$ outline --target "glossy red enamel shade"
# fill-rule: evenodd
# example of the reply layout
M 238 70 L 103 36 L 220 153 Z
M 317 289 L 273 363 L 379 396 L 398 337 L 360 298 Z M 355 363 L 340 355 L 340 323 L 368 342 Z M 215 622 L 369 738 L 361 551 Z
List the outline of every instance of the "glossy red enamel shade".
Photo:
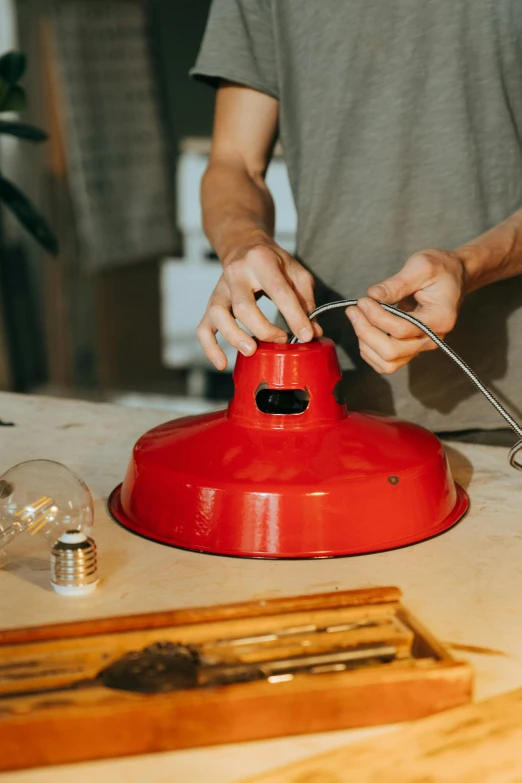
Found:
M 442 444 L 431 432 L 411 423 L 381 416 L 347 411 L 336 390 L 341 376 L 333 342 L 324 339 L 303 345 L 278 345 L 261 343 L 253 357 L 238 356 L 234 376 L 235 394 L 227 410 L 168 422 L 143 435 L 135 445 L 123 484 L 116 488 L 109 501 L 110 512 L 122 525 L 148 538 L 186 549 L 225 555 L 276 558 L 302 558 L 350 555 L 384 550 L 418 542 L 438 534 L 455 524 L 468 509 L 466 493 L 454 483 Z M 281 413 L 281 398 L 291 397 L 299 413 Z

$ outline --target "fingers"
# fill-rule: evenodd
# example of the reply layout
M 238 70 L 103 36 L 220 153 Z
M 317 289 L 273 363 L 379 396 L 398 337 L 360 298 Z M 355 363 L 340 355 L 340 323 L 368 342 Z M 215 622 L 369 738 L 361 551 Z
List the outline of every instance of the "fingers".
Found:
M 409 313 L 426 325 L 437 335 L 443 338 L 454 328 L 457 316 L 457 304 L 449 291 L 444 290 L 438 295 L 438 300 L 409 307 L 399 307 Z M 366 317 L 373 325 L 397 339 L 405 339 L 424 336 L 425 332 L 418 327 L 397 315 L 388 312 L 376 302 L 367 298 L 358 299 L 358 308 L 363 311 Z M 430 340 L 431 346 L 435 347 L 434 342 Z
M 246 356 L 252 355 L 255 351 L 257 346 L 255 340 L 239 327 L 230 310 L 230 299 L 227 294 L 225 284 L 220 280 L 212 296 L 204 316 L 196 332 L 199 340 L 208 359 L 220 370 L 224 370 L 227 365 L 226 356 L 216 339 L 216 334 L 218 330 L 229 343 Z
M 216 332 L 206 315 L 199 325 L 196 331 L 197 336 L 206 356 L 218 370 L 225 370 L 227 366 L 227 359 L 225 353 L 217 343 Z
M 255 303 L 255 299 L 250 292 L 264 291 L 279 309 L 293 333 L 297 335 L 301 341 L 307 342 L 314 338 L 314 330 L 306 312 L 314 308 L 312 275 L 283 250 L 264 246 L 257 246 L 249 250 L 244 257 L 228 265 L 224 271 L 224 277 L 230 289 L 234 315 L 259 339 L 273 341 L 284 334 L 282 331 L 268 322 Z
M 287 343 L 287 335 L 283 330 L 270 322 L 258 307 L 252 287 L 242 283 L 237 283 L 230 286 L 230 293 L 231 305 L 234 316 L 249 330 L 259 339 L 266 342 L 272 342 Z
M 359 340 L 361 355 L 374 369 L 383 374 L 393 373 L 422 351 L 430 350 L 432 346 L 437 347 L 429 337 L 414 337 L 399 339 L 386 333 L 371 323 L 362 310 L 358 307 L 351 307 L 346 311 L 349 319 Z
M 314 330 L 307 313 L 296 292 L 287 280 L 280 267 L 270 265 L 260 269 L 258 275 L 259 282 L 265 292 L 275 304 L 285 319 L 292 333 L 296 335 L 301 342 L 308 342 L 314 338 Z M 304 304 L 307 310 L 308 305 Z
M 361 342 L 360 345 L 360 352 L 361 356 L 374 370 L 380 374 L 391 374 L 399 369 L 406 364 L 408 360 L 406 359 L 399 360 L 393 363 L 386 362 L 369 346 Z
M 226 369 L 226 356 L 215 338 L 218 331 L 234 347 L 246 356 L 252 355 L 257 348 L 256 340 L 243 330 L 236 320 L 261 341 L 287 343 L 288 336 L 285 331 L 270 322 L 257 305 L 256 294 L 263 292 L 273 301 L 285 319 L 289 327 L 301 342 L 307 342 L 323 334 L 320 324 L 310 322 L 307 314 L 315 308 L 312 275 L 284 251 L 270 246 L 254 246 L 238 259 L 227 264 L 222 276 L 212 295 L 205 314 L 197 330 L 198 337 L 206 355 L 218 369 Z
M 357 307 L 362 311 L 371 324 L 397 339 L 421 338 L 426 334 L 423 330 L 398 315 L 390 313 L 373 300 L 365 298 L 360 298 Z M 456 307 L 449 304 L 444 296 L 442 304 L 435 303 L 422 305 L 418 304 L 405 310 L 431 329 L 436 335 L 443 337 L 453 329 L 456 319 Z M 430 339 L 431 346 L 435 346 L 434 342 Z
M 227 341 L 245 356 L 249 356 L 256 352 L 256 342 L 240 328 L 229 311 L 220 305 L 211 304 L 196 331 L 199 340 L 207 357 L 220 371 L 226 369 L 227 363 L 226 355 L 217 342 L 216 333 L 219 331 Z
M 446 334 L 454 327 L 458 311 L 464 294 L 465 272 L 462 262 L 454 253 L 438 250 L 428 250 L 414 255 L 408 259 L 399 273 L 372 287 L 368 291 L 369 297 L 390 304 L 402 303 L 400 308 L 412 312 L 411 303 L 415 315 L 439 335 Z
M 294 262 L 286 268 L 287 275 L 299 300 L 300 304 L 307 314 L 311 312 L 315 309 L 314 287 L 314 277 L 305 269 L 299 264 Z
M 377 364 L 382 372 L 391 372 L 421 351 L 436 348 L 434 342 L 415 326 L 386 311 L 373 300 L 377 300 L 390 304 L 400 304 L 401 309 L 411 313 L 441 338 L 449 333 L 455 325 L 459 308 L 465 292 L 466 274 L 462 261 L 455 252 L 432 249 L 412 255 L 397 274 L 368 289 L 369 298 L 361 299 L 350 317 L 360 340 L 362 353 L 364 343 L 366 354 L 372 365 Z
M 289 274 L 293 282 L 293 286 L 302 308 L 308 314 L 312 312 L 316 307 L 314 293 L 314 288 L 315 282 L 312 274 L 311 274 L 299 264 L 295 264 L 289 267 Z M 314 319 L 311 323 L 315 338 L 320 338 L 324 333 L 322 328 L 318 322 Z
M 319 323 L 315 320 L 312 321 L 312 326 L 314 333 L 315 338 L 319 338 L 323 336 L 324 332 L 322 328 Z
M 212 303 L 208 310 L 208 315 L 214 329 L 220 332 L 227 342 L 246 356 L 252 355 L 255 351 L 257 346 L 255 340 L 244 331 L 238 324 L 228 308 L 216 303 Z
M 388 312 L 375 301 L 368 298 L 360 298 L 357 305 L 363 312 L 372 325 L 393 337 L 400 340 L 405 339 L 424 337 L 424 334 L 419 328 L 398 316 Z
M 255 294 L 263 290 L 255 270 L 257 266 L 263 264 L 272 265 L 277 262 L 274 252 L 266 248 L 256 248 L 248 252 L 244 260 L 239 260 L 228 265 L 223 274 L 223 282 L 229 294 L 230 307 L 235 317 L 260 340 L 271 342 L 287 342 L 287 335 L 283 330 L 270 322 L 261 311 L 257 303 Z
M 373 299 L 391 304 L 397 303 L 430 284 L 438 268 L 437 262 L 424 253 L 420 253 L 409 258 L 403 267 L 398 273 L 368 289 L 368 295 Z

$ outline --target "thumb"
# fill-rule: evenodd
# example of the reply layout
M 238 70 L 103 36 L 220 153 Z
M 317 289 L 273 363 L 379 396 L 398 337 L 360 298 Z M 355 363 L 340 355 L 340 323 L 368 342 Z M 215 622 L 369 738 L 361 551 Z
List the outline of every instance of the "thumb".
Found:
M 368 290 L 368 296 L 375 300 L 390 304 L 396 304 L 412 293 L 398 274 L 388 279 L 372 286 Z
M 412 263 L 407 263 L 397 274 L 379 283 L 372 286 L 368 289 L 368 295 L 370 298 L 390 304 L 395 304 L 408 297 L 414 294 L 426 284 L 426 272 L 421 265 L 417 265 Z

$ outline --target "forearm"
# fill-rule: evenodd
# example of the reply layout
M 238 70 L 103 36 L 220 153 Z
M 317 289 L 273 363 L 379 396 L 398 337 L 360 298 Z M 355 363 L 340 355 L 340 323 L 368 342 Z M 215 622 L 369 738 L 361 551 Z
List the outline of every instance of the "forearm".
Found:
M 263 292 L 280 311 L 292 332 L 305 342 L 321 334 L 320 326 L 310 323 L 307 313 L 314 309 L 313 280 L 311 274 L 274 241 L 274 203 L 265 182 L 265 175 L 272 153 L 277 133 L 279 105 L 276 98 L 238 84 L 222 83 L 218 91 L 210 162 L 202 183 L 203 222 L 206 235 L 223 264 L 223 272 L 212 294 L 197 333 L 206 355 L 218 369 L 224 369 L 228 361 L 216 338 L 218 332 L 243 355 L 250 356 L 257 350 L 256 338 L 260 341 L 286 343 L 288 336 L 284 330 L 269 321 L 257 304 L 258 296 Z
M 270 241 L 274 231 L 274 205 L 272 197 L 264 181 L 263 173 L 250 173 L 241 162 L 216 160 L 211 162 L 205 174 L 202 185 L 202 194 L 203 222 L 205 234 L 225 267 L 239 250 L 256 243 Z
M 490 283 L 505 279 L 522 273 L 522 208 L 500 224 L 455 250 L 455 252 L 462 262 L 466 272 L 467 279 L 465 288 L 467 293 L 482 287 Z

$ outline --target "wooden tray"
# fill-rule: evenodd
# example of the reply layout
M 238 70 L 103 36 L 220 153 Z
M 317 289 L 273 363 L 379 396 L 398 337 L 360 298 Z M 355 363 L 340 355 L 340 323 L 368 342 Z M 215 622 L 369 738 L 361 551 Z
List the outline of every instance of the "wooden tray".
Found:
M 401 592 L 395 587 L 387 587 L 96 620 L 0 632 L 0 771 L 190 747 L 382 724 L 413 719 L 468 702 L 471 698 L 472 670 L 467 663 L 456 661 L 400 603 Z M 156 668 L 151 676 L 161 692 L 148 692 L 146 664 L 137 679 L 109 688 L 100 673 L 117 669 L 135 658 L 138 664 L 147 649 L 171 649 L 175 644 L 236 654 L 229 641 L 241 639 L 242 661 L 255 649 L 246 643 L 247 637 L 267 637 L 256 649 L 266 659 L 274 632 L 283 634 L 308 626 L 362 627 L 354 645 L 367 644 L 372 633 L 383 635 L 383 628 L 395 628 L 389 640 L 401 654 L 389 662 L 374 662 L 346 671 L 295 674 L 292 679 L 279 678 L 174 690 Z M 292 655 L 293 636 L 283 640 L 285 655 Z

